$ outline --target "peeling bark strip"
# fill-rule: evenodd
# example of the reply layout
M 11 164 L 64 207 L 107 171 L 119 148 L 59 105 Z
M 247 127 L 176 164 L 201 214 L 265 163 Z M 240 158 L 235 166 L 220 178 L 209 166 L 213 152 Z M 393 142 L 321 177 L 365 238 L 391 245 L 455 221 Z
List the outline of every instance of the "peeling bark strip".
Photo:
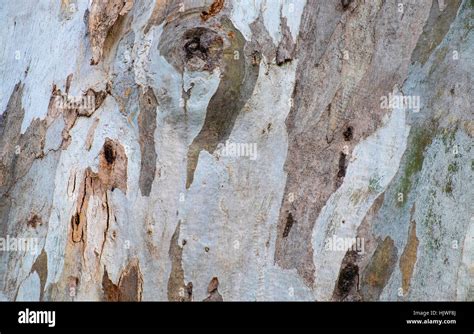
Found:
M 211 17 L 215 16 L 221 11 L 224 6 L 224 0 L 215 0 L 211 6 L 210 7 L 208 11 L 204 11 L 201 13 L 201 17 L 203 21 L 206 21 L 210 19 Z
M 43 301 L 44 299 L 45 286 L 48 275 L 48 268 L 47 264 L 48 262 L 47 258 L 47 254 L 43 248 L 40 254 L 36 259 L 31 269 L 30 273 L 35 272 L 37 273 L 40 280 L 40 301 Z
M 399 264 L 402 275 L 402 285 L 404 296 L 409 291 L 410 285 L 411 280 L 415 265 L 416 264 L 419 241 L 416 235 L 416 222 L 412 219 L 410 226 L 407 243 L 401 256 Z
M 103 193 L 101 185 L 97 174 L 93 172 L 89 167 L 85 172 L 85 175 L 82 184 L 80 185 L 77 204 L 76 207 L 76 212 L 71 218 L 71 239 L 73 243 L 84 243 L 86 242 L 85 238 L 87 225 L 87 215 L 89 204 L 89 200 L 92 195 L 99 196 L 103 199 Z
M 155 140 L 154 135 L 156 128 L 156 109 L 158 105 L 158 102 L 152 88 L 148 87 L 145 91 L 141 93 L 139 99 L 140 113 L 138 117 L 139 134 L 140 138 L 139 141 L 141 153 L 141 162 L 139 184 L 142 196 L 149 196 L 150 194 L 156 171 L 156 164 L 157 156 L 155 148 Z
M 137 301 L 142 301 L 143 285 L 143 278 L 138 261 L 139 260 L 132 260 L 122 272 L 117 284 L 115 284 L 109 279 L 108 273 L 105 267 L 102 281 L 103 297 L 103 301 L 122 301 L 126 302 Z
M 210 282 L 208 287 L 208 291 L 209 295 L 206 299 L 202 300 L 205 302 L 219 301 L 223 301 L 223 299 L 221 295 L 218 291 L 219 281 L 217 277 L 213 277 Z
M 359 287 L 359 267 L 356 263 L 358 258 L 357 252 L 350 250 L 346 254 L 343 260 L 333 295 L 333 300 L 341 301 L 345 300 L 349 293 L 354 290 L 358 291 Z
M 184 271 L 182 265 L 182 257 L 183 247 L 179 246 L 179 238 L 180 228 L 181 222 L 178 222 L 176 229 L 171 239 L 169 251 L 169 256 L 171 260 L 171 269 L 170 276 L 168 280 L 168 290 L 167 295 L 169 301 L 192 301 L 192 293 L 193 285 L 190 281 L 186 286 L 184 279 Z

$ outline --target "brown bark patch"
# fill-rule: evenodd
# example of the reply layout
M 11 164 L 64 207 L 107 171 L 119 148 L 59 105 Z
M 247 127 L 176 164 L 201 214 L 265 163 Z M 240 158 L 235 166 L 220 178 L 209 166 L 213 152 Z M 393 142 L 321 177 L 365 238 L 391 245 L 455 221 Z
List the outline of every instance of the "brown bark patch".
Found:
M 99 122 L 99 118 L 95 118 L 90 128 L 89 129 L 86 137 L 85 148 L 88 152 L 90 150 L 93 144 L 95 131 Z
M 424 27 L 423 32 L 419 39 L 415 49 L 412 54 L 411 58 L 411 62 L 419 62 L 424 65 L 434 50 L 442 41 L 448 32 L 452 22 L 455 18 L 461 2 L 460 0 L 451 0 L 446 2 L 446 7 L 442 12 L 440 10 L 438 1 L 432 1 L 431 11 Z
M 295 49 L 295 44 L 292 37 L 291 32 L 287 24 L 287 18 L 282 16 L 281 20 L 282 38 L 276 52 L 276 62 L 279 67 L 286 63 L 292 61 Z
M 97 173 L 92 172 L 92 171 L 89 167 L 85 172 L 84 180 L 80 186 L 76 208 L 76 213 L 71 218 L 71 235 L 73 243 L 86 242 L 85 238 L 87 225 L 87 214 L 90 196 L 94 195 L 104 198 L 104 193 L 103 188 Z
M 126 193 L 127 189 L 127 173 L 128 159 L 125 153 L 124 147 L 119 143 L 108 138 L 106 138 L 99 157 L 99 169 L 98 176 L 102 185 L 105 190 L 114 190 L 116 187 Z
M 36 228 L 39 226 L 43 225 L 41 217 L 37 214 L 33 214 L 28 220 L 27 222 L 27 226 L 28 226 L 35 229 Z
M 400 258 L 400 268 L 402 275 L 402 286 L 404 293 L 408 291 L 410 287 L 410 283 L 411 279 L 417 259 L 417 252 L 419 241 L 416 235 L 416 222 L 412 219 L 410 226 L 407 243 L 402 254 Z
M 295 222 L 293 218 L 293 216 L 291 212 L 288 212 L 287 218 L 285 226 L 283 233 L 283 238 L 289 237 L 288 236 L 289 234 L 293 225 Z

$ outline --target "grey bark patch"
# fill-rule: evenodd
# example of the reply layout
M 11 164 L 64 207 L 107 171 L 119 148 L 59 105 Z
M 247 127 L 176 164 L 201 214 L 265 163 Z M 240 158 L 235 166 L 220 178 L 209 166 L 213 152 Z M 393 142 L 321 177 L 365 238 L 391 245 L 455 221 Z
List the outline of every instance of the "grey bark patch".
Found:
M 41 302 L 44 298 L 45 286 L 48 275 L 48 268 L 47 264 L 48 262 L 47 258 L 47 254 L 43 248 L 40 254 L 36 259 L 31 269 L 31 273 L 36 271 L 40 280 L 40 300 Z
M 126 33 L 120 41 L 117 47 L 117 51 L 112 65 L 111 84 L 111 94 L 119 105 L 121 113 L 129 116 L 129 121 L 134 120 L 139 111 L 137 100 L 139 100 L 139 91 L 135 76 L 134 67 L 134 61 L 130 61 L 130 57 L 133 53 L 135 34 L 132 29 Z
M 263 16 L 261 12 L 256 20 L 250 24 L 250 28 L 252 33 L 252 40 L 249 42 L 252 48 L 257 51 L 261 54 L 266 57 L 267 61 L 271 61 L 275 55 L 276 52 L 275 47 L 273 40 L 265 26 Z
M 315 92 L 315 84 L 319 79 L 320 74 L 317 66 L 326 52 L 343 13 L 331 2 L 320 2 L 311 0 L 306 3 L 301 21 L 296 53 L 299 59 L 293 96 L 294 103 L 286 121 L 289 138 L 288 156 L 284 167 L 288 174 L 284 200 L 291 192 L 297 197 L 312 199 L 308 201 L 300 201 L 292 203 L 283 200 L 280 210 L 278 225 L 278 234 L 275 247 L 275 262 L 284 269 L 291 269 L 295 268 L 306 284 L 311 287 L 314 277 L 315 269 L 313 261 L 313 250 L 311 244 L 311 231 L 318 215 L 325 202 L 334 189 L 334 176 L 337 172 L 338 154 L 340 150 L 335 147 L 328 147 L 325 140 L 324 125 L 327 120 L 327 112 L 318 123 L 314 122 L 307 123 L 301 130 L 300 119 L 303 115 L 318 113 L 314 109 L 311 102 Z M 293 226 L 292 230 L 287 237 L 283 238 L 288 210 L 292 212 L 293 219 L 299 222 Z M 325 168 L 321 171 L 321 165 L 315 161 L 326 161 Z M 306 182 L 307 178 L 311 178 L 312 182 Z M 320 189 L 326 189 L 322 194 Z
M 157 156 L 154 135 L 156 128 L 156 109 L 158 105 L 158 102 L 152 88 L 148 87 L 145 91 L 141 93 L 139 99 L 140 113 L 138 117 L 139 135 L 140 136 L 139 141 L 141 153 L 141 162 L 139 184 L 142 196 L 149 196 L 150 194 L 156 171 L 156 164 Z
M 113 191 L 116 187 L 126 193 L 127 191 L 127 177 L 128 159 L 123 145 L 119 142 L 106 138 L 101 152 L 99 156 L 99 169 L 98 176 L 101 186 L 104 190 L 109 190 Z
M 285 226 L 283 233 L 283 238 L 289 237 L 288 236 L 289 234 L 293 225 L 295 222 L 294 220 L 291 212 L 288 212 L 288 214 Z
M 323 106 L 324 110 L 315 110 L 314 100 L 317 93 L 322 91 L 314 87 L 316 82 L 320 81 L 321 71 L 317 66 L 326 53 L 343 14 L 339 8 L 330 2 L 308 1 L 303 12 L 298 40 L 297 53 L 299 59 L 293 96 L 294 102 L 286 121 L 289 139 L 288 154 L 285 164 L 285 170 L 288 174 L 284 198 L 280 210 L 278 225 L 278 232 L 275 248 L 275 262 L 284 269 L 297 269 L 298 274 L 302 277 L 307 286 L 312 286 L 314 279 L 315 271 L 311 241 L 312 229 L 320 211 L 329 197 L 335 190 L 335 184 L 334 179 L 337 175 L 340 149 L 338 140 L 332 140 L 328 146 L 327 135 L 331 136 L 330 131 L 336 131 L 345 125 L 345 120 L 341 115 L 345 110 L 341 108 L 327 108 Z M 293 219 L 299 223 L 293 226 L 291 233 L 283 237 L 289 211 L 291 211 Z M 311 200 L 290 203 L 286 200 L 291 192 L 298 198 L 306 198 Z M 331 117 L 335 119 L 342 119 L 333 128 L 329 127 Z M 309 114 L 316 115 L 309 122 L 303 118 Z M 335 97 L 335 105 L 339 104 Z M 318 120 L 318 112 L 322 113 Z M 324 164 L 318 163 L 325 160 Z M 312 182 L 306 182 L 309 178 Z
M 35 229 L 43 224 L 42 221 L 41 217 L 37 214 L 32 214 L 32 216 L 28 219 L 27 223 L 27 227 L 28 226 L 32 228 Z
M 117 301 L 119 300 L 119 296 L 120 294 L 118 286 L 111 281 L 108 275 L 108 273 L 105 267 L 104 268 L 104 272 L 102 280 L 103 300 L 106 301 Z
M 26 130 L 24 134 L 21 135 L 18 145 L 20 146 L 20 153 L 16 162 L 15 171 L 15 180 L 25 175 L 31 167 L 35 159 L 42 158 L 44 155 L 44 148 L 46 133 L 46 120 L 34 119 Z

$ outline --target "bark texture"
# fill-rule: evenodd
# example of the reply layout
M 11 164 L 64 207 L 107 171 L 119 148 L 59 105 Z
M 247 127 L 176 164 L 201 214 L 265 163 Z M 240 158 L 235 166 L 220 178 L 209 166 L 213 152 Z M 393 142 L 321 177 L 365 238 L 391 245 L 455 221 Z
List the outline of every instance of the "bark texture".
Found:
M 66 0 L 29 2 L 21 1 L 0 2 L 0 250 L 0 300 L 214 301 L 259 300 L 474 300 L 474 193 L 473 106 L 474 4 L 472 0 L 335 1 L 299 0 Z

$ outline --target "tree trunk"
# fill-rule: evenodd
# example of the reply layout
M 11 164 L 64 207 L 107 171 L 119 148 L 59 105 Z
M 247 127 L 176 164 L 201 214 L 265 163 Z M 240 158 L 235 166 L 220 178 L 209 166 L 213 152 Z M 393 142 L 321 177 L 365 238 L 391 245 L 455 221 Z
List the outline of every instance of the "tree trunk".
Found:
M 233 301 L 238 300 L 474 300 L 473 139 L 473 6 L 470 0 L 339 1 L 295 0 L 176 0 L 41 1 L 34 5 L 26 0 L 0 3 L 1 84 L 0 97 L 0 300 L 129 300 Z

